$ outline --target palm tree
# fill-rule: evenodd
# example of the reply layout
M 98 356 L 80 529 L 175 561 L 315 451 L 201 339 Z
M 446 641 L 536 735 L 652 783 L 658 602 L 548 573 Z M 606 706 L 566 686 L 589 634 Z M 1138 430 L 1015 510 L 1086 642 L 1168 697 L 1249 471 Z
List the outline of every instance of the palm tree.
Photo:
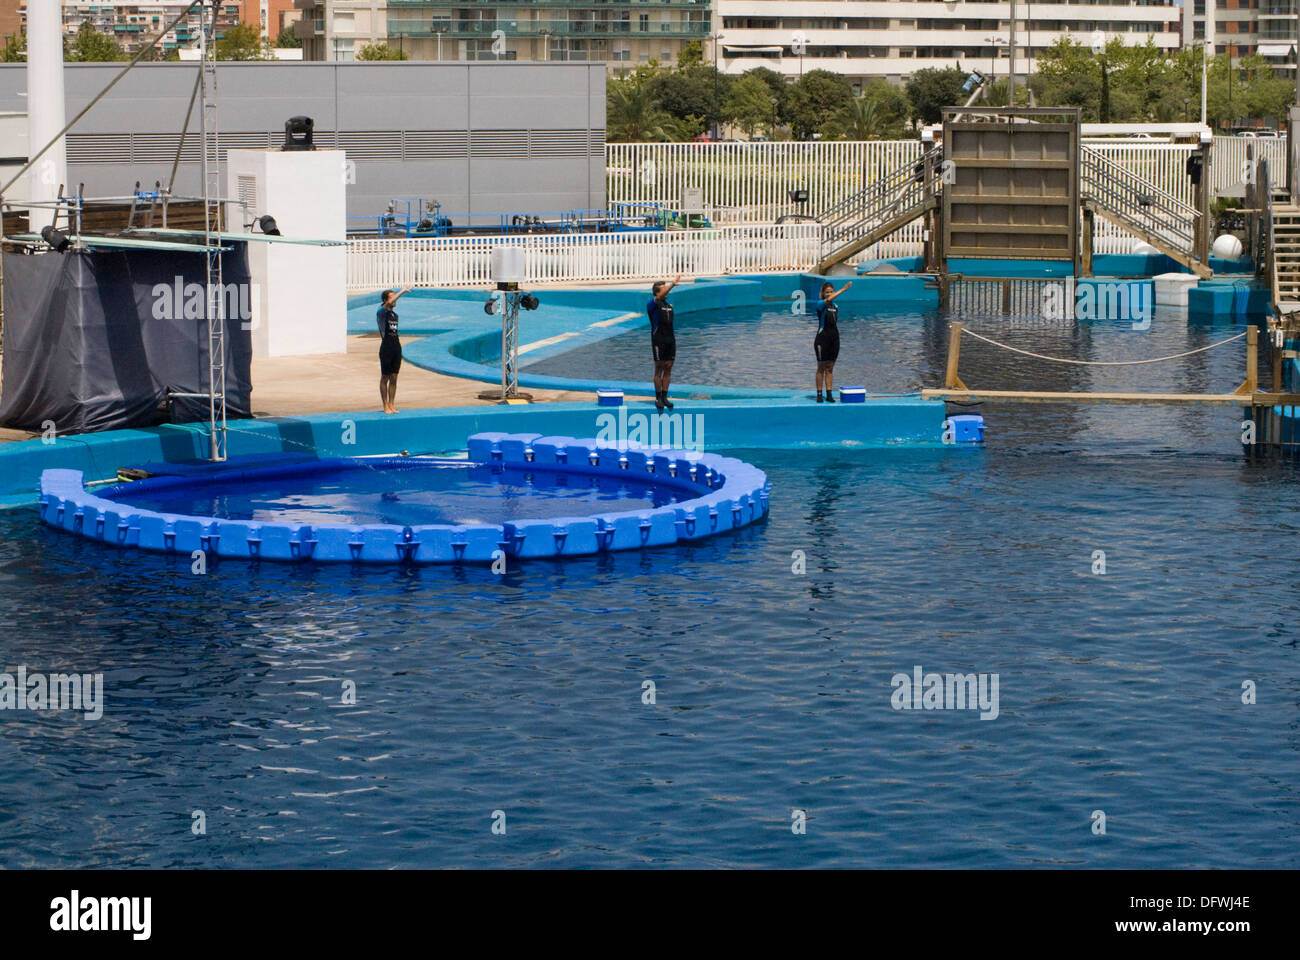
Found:
M 843 124 L 846 138 L 852 140 L 870 140 L 880 138 L 893 120 L 874 98 L 858 97 L 850 104 L 845 112 Z
M 631 80 L 611 80 L 609 84 L 607 133 L 610 140 L 626 142 L 654 142 L 675 139 L 678 132 L 678 122 L 657 104 L 651 95 L 648 84 Z

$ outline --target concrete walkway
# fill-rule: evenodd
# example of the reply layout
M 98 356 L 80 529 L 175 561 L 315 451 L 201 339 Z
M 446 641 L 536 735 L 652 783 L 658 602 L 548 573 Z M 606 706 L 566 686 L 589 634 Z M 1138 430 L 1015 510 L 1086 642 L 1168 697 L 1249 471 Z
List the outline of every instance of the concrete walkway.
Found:
M 379 373 L 378 352 L 379 334 L 349 336 L 347 354 L 255 359 L 252 364 L 252 406 L 255 417 L 275 417 L 337 412 L 378 411 L 381 407 L 378 391 Z M 485 405 L 493 402 L 479 399 L 477 394 L 491 389 L 491 385 L 426 371 L 406 361 L 400 373 L 396 401 L 399 410 L 456 406 Z M 572 391 L 527 389 L 535 402 L 592 400 L 592 394 Z M 0 429 L 0 442 L 27 440 L 40 435 L 29 431 Z M 415 342 L 420 337 L 402 337 L 404 345 Z

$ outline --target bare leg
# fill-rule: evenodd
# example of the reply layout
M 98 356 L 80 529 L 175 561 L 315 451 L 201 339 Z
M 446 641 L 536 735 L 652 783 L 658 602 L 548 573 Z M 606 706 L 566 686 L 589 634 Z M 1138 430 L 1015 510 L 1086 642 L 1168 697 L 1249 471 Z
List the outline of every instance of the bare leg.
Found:
M 824 374 L 823 364 L 819 362 L 817 366 L 815 377 L 816 391 L 820 397 L 823 388 Z
M 833 371 L 834 363 L 832 362 L 827 364 L 827 367 L 825 373 L 825 384 L 828 395 L 833 394 Z
M 673 361 L 668 361 L 663 364 L 664 367 L 662 379 L 662 391 L 666 394 L 669 388 L 673 363 Z
M 388 401 L 390 414 L 399 412 L 395 405 L 395 399 L 398 379 L 398 375 L 395 374 L 390 377 L 389 382 Z
M 389 378 L 385 375 L 381 375 L 379 386 L 381 398 L 382 412 L 389 413 L 389 405 L 387 388 Z

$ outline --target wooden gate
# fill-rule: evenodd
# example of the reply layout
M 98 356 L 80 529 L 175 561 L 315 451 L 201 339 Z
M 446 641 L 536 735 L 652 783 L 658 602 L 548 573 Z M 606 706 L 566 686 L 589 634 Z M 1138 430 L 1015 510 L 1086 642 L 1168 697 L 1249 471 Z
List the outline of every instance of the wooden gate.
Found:
M 943 117 L 944 163 L 943 177 L 942 248 L 947 258 L 1077 260 L 1079 229 L 1079 108 L 945 108 Z

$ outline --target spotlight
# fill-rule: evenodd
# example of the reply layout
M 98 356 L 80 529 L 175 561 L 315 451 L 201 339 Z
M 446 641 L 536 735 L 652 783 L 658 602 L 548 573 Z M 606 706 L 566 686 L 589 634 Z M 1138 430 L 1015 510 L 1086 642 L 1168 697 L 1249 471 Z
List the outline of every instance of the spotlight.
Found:
M 520 299 L 520 305 L 525 309 L 530 311 L 537 309 L 539 305 L 539 301 L 537 297 L 531 293 L 525 293 Z
M 311 117 L 298 116 L 289 118 L 285 124 L 285 140 L 281 151 L 314 151 L 313 135 L 314 123 Z
M 281 233 L 274 218 L 269 215 L 263 215 L 257 219 L 256 224 L 263 234 L 270 236 L 280 236 Z
M 42 238 L 55 252 L 63 253 L 70 247 L 71 243 L 70 239 L 64 234 L 51 225 L 47 225 L 41 229 L 40 234 Z
M 491 315 L 495 314 L 497 306 L 497 297 L 491 297 L 484 303 L 484 310 L 486 314 Z
M 807 189 L 801 188 L 796 188 L 789 191 L 789 197 L 792 202 L 799 203 L 805 203 L 808 199 L 808 193 Z

